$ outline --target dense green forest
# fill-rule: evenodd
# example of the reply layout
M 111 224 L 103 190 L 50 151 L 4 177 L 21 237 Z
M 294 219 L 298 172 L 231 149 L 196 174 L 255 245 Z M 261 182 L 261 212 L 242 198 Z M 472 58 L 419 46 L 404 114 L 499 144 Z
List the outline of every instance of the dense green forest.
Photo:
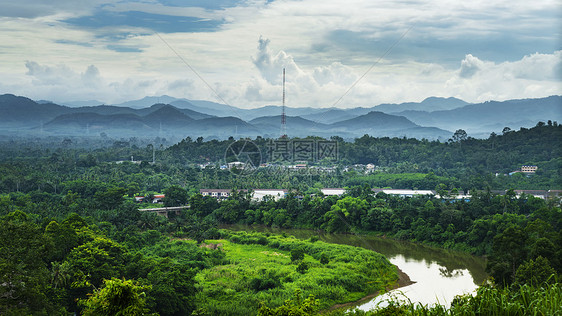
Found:
M 110 315 L 125 309 L 129 315 L 181 315 L 248 314 L 279 315 L 292 310 L 305 314 L 359 298 L 394 285 L 397 271 L 379 254 L 360 248 L 330 245 L 314 239 L 300 240 L 286 236 L 218 230 L 218 224 L 242 224 L 289 228 L 306 228 L 335 233 L 375 234 L 488 256 L 488 272 L 494 279 L 473 298 L 463 296 L 454 303 L 449 312 L 461 314 L 488 308 L 498 314 L 501 308 L 526 311 L 527 303 L 516 304 L 518 297 L 552 297 L 544 306 L 560 303 L 561 287 L 557 281 L 562 271 L 562 214 L 559 197 L 545 200 L 528 195 L 517 196 L 513 189 L 562 189 L 561 125 L 539 123 L 535 128 L 510 131 L 482 140 L 462 137 L 443 143 L 411 139 L 362 137 L 351 143 L 335 138 L 339 145 L 338 160 L 314 162 L 319 166 L 336 166 L 332 171 L 261 168 L 247 178 L 219 168 L 230 141 L 185 140 L 167 148 L 133 139 L 115 141 L 109 146 L 98 146 L 95 139 L 37 139 L 2 141 L 0 157 L 0 315 L 81 313 L 87 315 Z M 470 200 L 439 199 L 426 196 L 406 198 L 371 192 L 373 187 L 473 190 Z M 286 188 L 290 194 L 279 200 L 252 201 L 249 194 L 236 191 L 224 202 L 197 194 L 200 188 L 250 189 L 255 188 Z M 190 204 L 190 208 L 165 218 L 138 209 L 144 205 L 134 202 L 134 195 L 148 196 L 165 192 L 164 206 Z M 348 187 L 346 195 L 322 197 L 319 187 Z M 535 175 L 502 175 L 529 164 L 540 167 Z M 405 314 L 421 312 L 398 301 L 385 309 Z M 350 165 L 374 163 L 380 168 L 369 174 Z M 266 153 L 268 140 L 260 138 L 253 140 Z M 199 168 L 196 164 L 208 162 L 214 167 Z M 154 149 L 157 163 L 150 163 Z M 502 306 L 506 299 L 516 305 Z M 508 190 L 500 196 L 493 190 Z M 141 163 L 128 162 L 131 156 Z
M 410 189 L 435 189 L 440 183 L 451 189 L 467 190 L 474 189 L 562 189 L 561 175 L 562 165 L 562 126 L 557 124 L 545 124 L 540 122 L 534 128 L 506 132 L 502 135 L 492 135 L 486 140 L 468 138 L 444 143 L 402 138 L 374 138 L 367 135 L 349 143 L 333 136 L 338 145 L 338 159 L 312 162 L 311 165 L 326 165 L 335 167 L 329 172 L 316 169 L 294 170 L 283 168 L 260 168 L 250 177 L 237 177 L 227 170 L 222 170 L 217 167 L 225 163 L 225 151 L 234 140 L 219 141 L 215 140 L 205 141 L 201 138 L 193 141 L 188 137 L 179 143 L 166 148 L 161 146 L 162 139 L 146 140 L 132 139 L 109 141 L 98 137 L 73 139 L 69 138 L 24 139 L 0 141 L 0 170 L 3 180 L 0 186 L 1 193 L 38 191 L 56 193 L 62 192 L 66 183 L 79 180 L 94 181 L 123 187 L 134 194 L 161 191 L 167 187 L 177 185 L 189 190 L 203 188 L 282 188 L 299 190 L 303 193 L 311 187 L 347 187 L 366 184 L 372 187 L 386 187 Z M 253 142 L 261 148 L 263 162 L 269 162 L 268 149 L 269 140 L 257 137 Z M 523 165 L 538 165 L 538 171 L 530 177 L 517 172 L 509 177 L 508 173 L 519 169 Z M 378 166 L 377 171 L 372 174 L 346 167 L 361 164 L 372 163 Z M 143 163 L 127 163 L 132 158 Z M 211 164 L 202 169 L 197 164 Z M 153 152 L 157 163 L 152 165 Z M 121 164 L 111 163 L 117 161 L 125 161 Z

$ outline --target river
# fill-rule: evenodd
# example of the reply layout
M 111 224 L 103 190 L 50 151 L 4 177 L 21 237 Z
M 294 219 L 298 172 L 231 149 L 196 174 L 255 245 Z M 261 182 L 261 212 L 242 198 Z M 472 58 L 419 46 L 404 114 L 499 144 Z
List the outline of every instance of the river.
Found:
M 228 225 L 223 228 L 235 230 L 250 230 L 280 234 L 285 233 L 302 239 L 306 239 L 315 236 L 325 242 L 357 246 L 373 250 L 386 256 L 392 263 L 409 276 L 414 283 L 378 296 L 368 302 L 364 302 L 356 307 L 362 310 L 369 310 L 378 304 L 384 305 L 389 295 L 412 302 L 432 305 L 438 303 L 448 307 L 456 295 L 471 293 L 488 277 L 485 271 L 486 262 L 484 258 L 474 256 L 462 253 L 440 249 L 405 241 L 398 241 L 380 237 L 345 234 L 329 234 L 312 230 L 298 229 L 283 229 L 260 226 Z

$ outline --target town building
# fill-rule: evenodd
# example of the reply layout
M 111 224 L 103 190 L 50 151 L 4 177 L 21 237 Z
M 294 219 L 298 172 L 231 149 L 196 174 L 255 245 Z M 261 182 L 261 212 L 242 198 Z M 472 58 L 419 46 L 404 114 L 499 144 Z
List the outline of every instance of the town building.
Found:
M 264 199 L 271 198 L 277 201 L 278 200 L 283 198 L 287 195 L 288 191 L 289 190 L 283 189 L 254 189 L 252 193 L 252 200 L 257 201 L 263 201 Z
M 345 194 L 346 190 L 342 188 L 325 188 L 320 190 L 324 196 L 340 196 L 344 194 Z
M 537 171 L 538 167 L 533 165 L 523 165 L 521 168 L 521 172 L 528 173 L 535 173 Z
M 397 195 L 401 197 L 405 197 L 424 196 L 424 195 L 435 196 L 436 192 L 432 190 L 419 190 L 397 189 L 372 189 L 372 191 L 376 194 L 380 192 L 390 195 Z
M 219 199 L 227 199 L 231 194 L 232 190 L 230 189 L 200 189 L 200 194 L 203 196 L 210 196 Z

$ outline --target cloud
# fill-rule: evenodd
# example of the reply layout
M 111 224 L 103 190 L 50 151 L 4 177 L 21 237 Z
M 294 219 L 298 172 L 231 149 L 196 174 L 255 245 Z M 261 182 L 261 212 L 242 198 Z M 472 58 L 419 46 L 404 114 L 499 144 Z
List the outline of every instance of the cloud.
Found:
M 461 61 L 461 66 L 460 70 L 459 75 L 462 78 L 470 78 L 474 76 L 483 66 L 484 63 L 482 61 L 475 57 L 470 54 L 465 55 L 465 59 Z
M 101 87 L 103 83 L 103 79 L 101 78 L 99 70 L 96 66 L 92 65 L 88 66 L 88 67 L 85 72 L 81 74 L 82 83 L 87 87 L 93 87 L 97 88 Z
M 294 74 L 301 75 L 302 71 L 295 63 L 292 56 L 288 55 L 284 51 L 280 51 L 276 54 L 273 53 L 269 47 L 270 40 L 260 36 L 258 43 L 258 51 L 256 55 L 252 60 L 254 64 L 258 69 L 264 79 L 271 83 L 280 84 L 282 77 L 282 69 L 285 68 Z
M 332 83 L 336 83 L 342 85 L 348 85 L 351 83 L 356 81 L 357 77 L 353 72 L 351 68 L 342 64 L 341 62 L 335 62 L 327 66 L 321 66 L 314 68 L 313 72 L 313 76 L 316 82 L 321 85 L 326 85 Z
M 173 51 L 154 34 L 154 29 L 231 105 L 252 107 L 281 103 L 281 76 L 283 67 L 287 72 L 287 105 L 292 106 L 332 106 L 370 66 L 413 24 L 412 30 L 342 99 L 338 106 L 369 106 L 385 102 L 420 101 L 429 96 L 456 96 L 470 102 L 494 98 L 501 99 L 562 94 L 560 34 L 559 4 L 553 0 L 524 1 L 510 0 L 441 3 L 437 0 L 382 1 L 351 0 L 345 3 L 334 0 L 290 0 L 282 1 L 248 0 L 189 1 L 173 0 L 57 0 L 51 1 L 32 0 L 24 2 L 5 1 L 0 4 L 0 67 L 0 90 L 42 99 L 65 100 L 101 99 L 109 103 L 158 94 L 223 102 L 179 60 Z
M 154 78 L 130 77 L 120 81 L 115 81 L 104 78 L 96 65 L 90 65 L 82 72 L 78 72 L 63 64 L 53 65 L 45 65 L 32 61 L 27 61 L 25 65 L 27 69 L 26 75 L 31 79 L 34 89 L 29 91 L 23 83 L 10 88 L 16 93 L 39 99 L 47 99 L 62 103 L 66 101 L 96 99 L 111 104 L 138 98 L 140 96 L 170 94 L 180 95 L 193 88 L 190 80 L 177 80 L 170 83 L 166 80 L 158 80 Z
M 504 69 L 512 74 L 516 78 L 538 80 L 538 81 L 551 80 L 562 80 L 562 51 L 557 51 L 552 54 L 546 54 L 536 53 L 525 56 L 520 60 L 515 62 L 507 62 L 503 64 Z
M 0 16 L 4 17 L 21 18 L 33 19 L 34 18 L 49 16 L 65 16 L 67 17 L 88 14 L 101 4 L 105 3 L 105 4 L 113 2 L 112 0 L 54 0 L 50 1 L 38 0 L 28 0 L 24 1 L 4 1 L 0 2 Z
M 65 84 L 70 81 L 75 81 L 77 78 L 77 74 L 75 73 L 65 65 L 61 64 L 54 66 L 46 66 L 40 65 L 34 61 L 26 61 L 25 66 L 28 70 L 26 74 L 34 78 L 32 79 L 36 85 L 58 85 Z
M 451 95 L 458 96 L 470 102 L 477 102 L 491 100 L 499 100 L 540 97 L 562 94 L 562 87 L 560 83 L 560 74 L 557 70 L 562 63 L 562 51 L 557 51 L 552 54 L 542 54 L 536 53 L 524 56 L 520 59 L 515 61 L 497 63 L 480 59 L 469 54 L 461 62 L 461 66 L 456 72 L 457 76 L 451 77 L 447 82 L 445 91 L 449 91 Z

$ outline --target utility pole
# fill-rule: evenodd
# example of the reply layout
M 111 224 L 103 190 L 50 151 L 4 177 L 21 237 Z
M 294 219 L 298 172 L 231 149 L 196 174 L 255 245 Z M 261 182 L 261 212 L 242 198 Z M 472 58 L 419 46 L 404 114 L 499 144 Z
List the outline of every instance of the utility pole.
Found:
M 282 98 L 282 107 L 281 126 L 281 137 L 279 138 L 287 138 L 286 125 L 285 103 L 285 68 L 283 68 L 283 74 L 282 85 L 283 89 Z

